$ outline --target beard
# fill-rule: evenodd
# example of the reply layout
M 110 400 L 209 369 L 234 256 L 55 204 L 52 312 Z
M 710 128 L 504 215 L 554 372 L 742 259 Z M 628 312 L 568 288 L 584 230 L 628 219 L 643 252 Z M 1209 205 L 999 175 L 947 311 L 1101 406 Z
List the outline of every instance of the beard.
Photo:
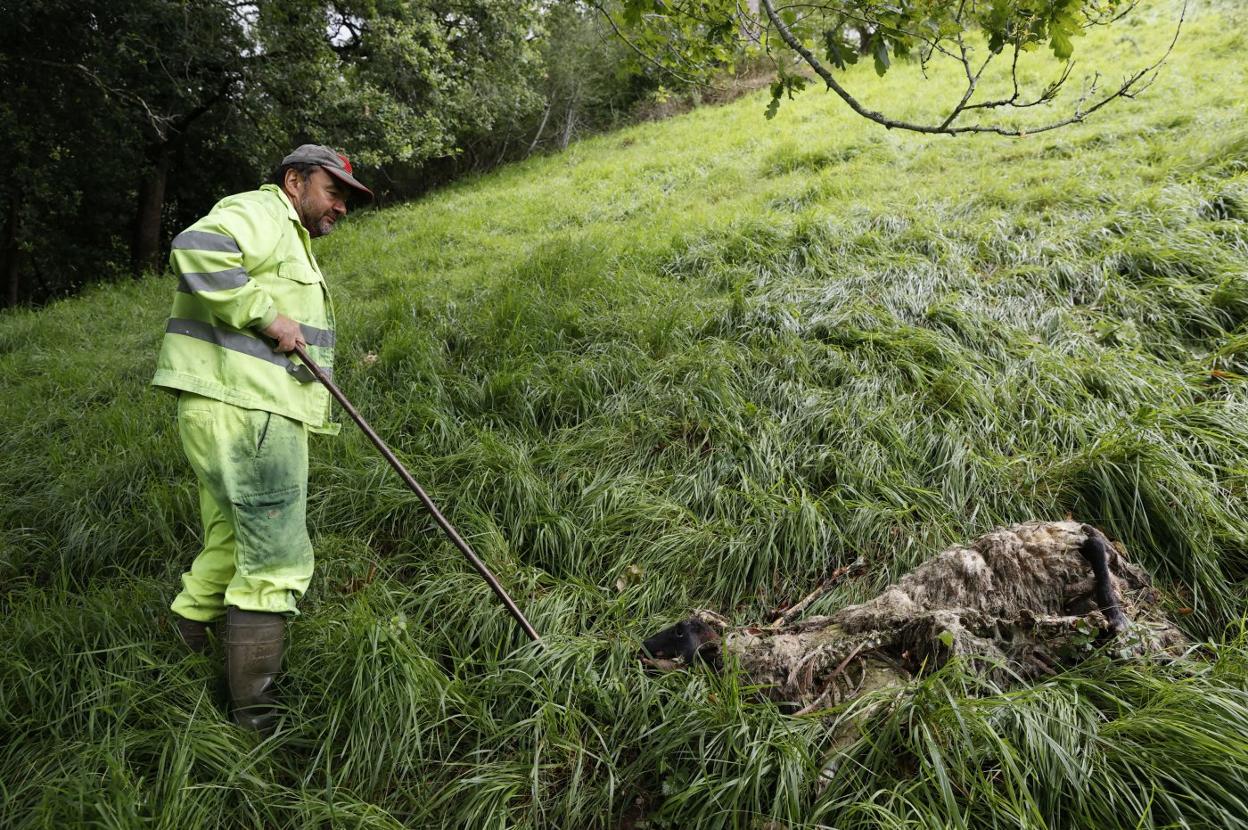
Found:
M 315 238 L 327 235 L 333 231 L 335 224 L 335 217 L 328 212 L 317 216 L 315 206 L 311 204 L 309 199 L 305 196 L 300 201 L 298 212 L 302 223 L 311 238 Z
M 336 225 L 336 221 L 332 217 L 325 216 L 320 219 L 315 230 L 308 233 L 312 237 L 326 236 L 332 232 Z

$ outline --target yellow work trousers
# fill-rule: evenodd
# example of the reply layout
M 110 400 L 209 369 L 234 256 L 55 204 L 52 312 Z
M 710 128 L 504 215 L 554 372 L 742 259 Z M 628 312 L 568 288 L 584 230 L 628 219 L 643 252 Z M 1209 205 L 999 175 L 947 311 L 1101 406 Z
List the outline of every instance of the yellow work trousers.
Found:
M 184 450 L 198 479 L 200 508 L 203 527 L 203 548 L 182 578 L 183 589 L 171 605 L 172 611 L 184 618 L 208 622 L 223 616 L 227 605 L 258 612 L 296 613 L 295 603 L 309 585 L 315 559 L 306 526 L 308 456 L 307 425 L 277 414 L 243 408 L 182 391 L 178 405 L 178 427 Z

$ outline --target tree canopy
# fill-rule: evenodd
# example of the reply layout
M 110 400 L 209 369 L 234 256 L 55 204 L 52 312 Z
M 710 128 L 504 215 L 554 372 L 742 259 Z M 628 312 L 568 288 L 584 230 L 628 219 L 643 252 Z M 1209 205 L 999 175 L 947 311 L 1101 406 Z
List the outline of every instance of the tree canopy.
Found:
M 775 61 L 769 115 L 813 74 L 864 117 L 890 127 L 933 133 L 993 132 L 1016 136 L 1069 124 L 1148 85 L 1160 62 L 1149 63 L 1103 91 L 1095 76 L 1071 109 L 1038 126 L 1011 123 L 1005 113 L 1051 104 L 1070 77 L 1076 38 L 1089 27 L 1110 24 L 1134 9 L 1134 0 L 827 0 L 779 6 L 777 0 L 244 0 L 0 0 L 0 68 L 8 81 L 0 106 L 0 133 L 12 161 L 0 178 L 0 305 L 44 301 L 90 282 L 159 269 L 169 237 L 227 193 L 256 186 L 270 166 L 293 146 L 308 141 L 338 146 L 367 167 L 383 195 L 409 196 L 465 170 L 490 166 L 613 124 L 662 87 L 696 87 L 760 53 Z M 852 64 L 869 60 L 882 76 L 897 61 L 950 61 L 966 76 L 964 92 L 935 122 L 914 121 L 868 108 L 848 91 L 841 73 Z M 1058 62 L 1052 78 L 1028 84 L 1019 73 L 1019 55 L 1046 48 Z M 985 93 L 981 81 L 992 62 L 1007 67 L 1013 91 Z
M 18 272 L 23 263 L 62 291 L 128 260 L 135 273 L 158 266 L 169 220 L 187 221 L 233 187 L 254 187 L 257 175 L 292 146 L 307 140 L 341 146 L 365 164 L 418 161 L 454 152 L 459 133 L 486 130 L 534 96 L 526 68 L 536 54 L 528 36 L 537 12 L 536 3 L 510 0 L 333 0 L 263 0 L 254 3 L 223 0 L 101 0 L 87 4 L 69 0 L 0 4 L 0 66 L 9 80 L 0 110 L 0 131 L 16 161 L 0 184 L 6 219 L 2 265 L 8 303 L 20 299 Z
M 1152 62 L 1128 72 L 1120 82 L 1104 89 L 1099 73 L 1089 77 L 1077 102 L 1041 125 L 1019 125 L 1007 120 L 1010 112 L 1052 103 L 1072 75 L 1075 40 L 1089 28 L 1118 22 L 1137 7 L 1139 0 L 848 0 L 818 0 L 784 3 L 768 0 L 597 0 L 597 7 L 646 59 L 674 74 L 693 78 L 752 46 L 774 56 L 778 73 L 767 114 L 774 115 L 783 97 L 806 85 L 807 77 L 795 70 L 800 67 L 816 76 L 859 115 L 888 127 L 937 134 L 988 133 L 1016 136 L 1055 129 L 1079 121 L 1114 100 L 1135 95 L 1150 83 L 1169 50 Z M 870 109 L 853 96 L 837 73 L 862 60 L 871 60 L 877 75 L 884 76 L 897 58 L 918 61 L 926 72 L 932 61 L 951 61 L 965 76 L 964 91 L 936 121 L 915 121 Z M 1049 80 L 1028 83 L 1019 72 L 1020 55 L 1046 47 L 1060 66 Z M 991 64 L 1005 61 L 1012 91 L 1001 95 L 984 95 L 980 84 Z

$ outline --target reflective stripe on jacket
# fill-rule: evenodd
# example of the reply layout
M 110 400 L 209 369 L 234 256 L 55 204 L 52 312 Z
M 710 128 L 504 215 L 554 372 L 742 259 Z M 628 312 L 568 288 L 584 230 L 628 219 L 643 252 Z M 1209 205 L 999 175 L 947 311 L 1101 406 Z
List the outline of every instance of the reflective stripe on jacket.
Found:
M 184 390 L 242 407 L 278 413 L 306 423 L 314 432 L 336 432 L 339 425 L 330 423 L 329 393 L 299 361 L 273 349 L 258 333 L 282 313 L 301 324 L 311 358 L 331 374 L 335 337 L 332 305 L 327 286 L 311 252 L 310 238 L 286 195 L 275 185 L 265 185 L 258 190 L 230 196 L 216 204 L 208 214 L 173 239 L 170 261 L 179 281 L 152 384 L 170 391 Z

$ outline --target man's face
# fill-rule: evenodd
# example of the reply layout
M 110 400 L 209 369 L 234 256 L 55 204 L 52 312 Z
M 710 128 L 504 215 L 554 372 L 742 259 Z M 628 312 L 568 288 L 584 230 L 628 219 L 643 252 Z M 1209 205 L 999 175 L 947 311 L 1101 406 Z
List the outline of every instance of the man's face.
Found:
M 284 184 L 302 224 L 312 238 L 328 235 L 333 229 L 335 222 L 347 214 L 347 189 L 323 169 L 318 167 L 311 172 L 306 180 L 301 180 L 295 171 L 288 171 Z

